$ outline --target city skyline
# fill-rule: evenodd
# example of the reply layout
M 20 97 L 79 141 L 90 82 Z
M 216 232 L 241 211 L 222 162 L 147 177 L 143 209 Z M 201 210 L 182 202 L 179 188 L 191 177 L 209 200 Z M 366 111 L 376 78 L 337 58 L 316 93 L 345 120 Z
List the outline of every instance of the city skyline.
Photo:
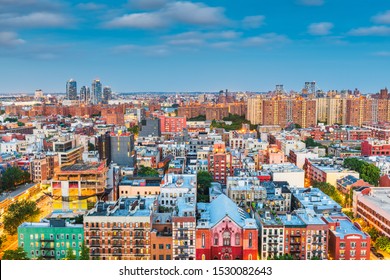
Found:
M 359 88 L 362 93 L 374 93 L 387 85 L 386 63 L 389 59 L 390 13 L 384 0 L 376 1 L 375 5 L 361 4 L 356 6 L 354 1 L 312 0 L 245 1 L 245 5 L 232 1 L 123 0 L 114 2 L 99 0 L 89 2 L 72 1 L 22 0 L 16 4 L 9 1 L 0 1 L 0 62 L 7 67 L 2 71 L 0 93 L 31 93 L 39 87 L 45 92 L 64 92 L 64 81 L 73 77 L 82 85 L 97 79 L 109 82 L 114 92 L 143 92 L 218 91 L 224 87 L 234 91 L 253 91 L 262 92 L 274 89 L 275 84 L 285 84 L 285 90 L 301 90 L 305 81 L 316 81 L 319 89 L 327 90 Z

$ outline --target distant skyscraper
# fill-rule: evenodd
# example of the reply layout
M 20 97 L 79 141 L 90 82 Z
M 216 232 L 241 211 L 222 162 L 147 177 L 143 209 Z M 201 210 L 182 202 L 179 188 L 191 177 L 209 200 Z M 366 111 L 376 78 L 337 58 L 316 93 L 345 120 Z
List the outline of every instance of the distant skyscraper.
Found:
M 66 83 L 66 99 L 71 100 L 77 100 L 77 82 L 75 80 L 71 79 Z
M 103 102 L 104 104 L 108 104 L 108 101 L 112 99 L 112 92 L 111 87 L 105 86 L 103 89 Z
M 87 92 L 86 86 L 82 86 L 80 89 L 80 101 L 82 102 L 86 102 L 86 90 Z
M 94 80 L 92 83 L 92 90 L 91 95 L 92 93 L 91 100 L 93 104 L 97 104 L 101 102 L 102 102 L 102 85 L 100 81 L 101 80 Z

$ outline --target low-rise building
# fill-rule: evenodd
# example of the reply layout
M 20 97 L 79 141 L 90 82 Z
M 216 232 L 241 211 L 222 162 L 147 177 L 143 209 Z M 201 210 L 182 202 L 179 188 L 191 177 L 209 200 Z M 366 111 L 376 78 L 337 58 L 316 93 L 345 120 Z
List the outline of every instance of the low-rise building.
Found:
M 256 260 L 258 255 L 258 227 L 255 220 L 250 218 L 247 212 L 238 207 L 236 204 L 225 195 L 223 193 L 210 203 L 198 203 L 198 212 L 200 217 L 197 223 L 196 232 L 196 260 Z
M 82 224 L 71 224 L 62 219 L 53 219 L 53 220 L 36 223 L 25 222 L 18 227 L 18 246 L 23 248 L 29 259 L 53 259 L 60 260 L 65 258 L 68 248 L 72 248 L 73 252 L 77 259 L 80 259 L 82 245 L 84 241 L 84 229 Z
M 358 223 L 352 223 L 350 219 L 342 215 L 330 215 L 332 216 L 323 217 L 323 219 L 329 226 L 329 236 L 328 247 L 329 255 L 330 259 L 339 260 L 370 260 L 370 249 L 371 239 L 369 235 L 363 231 Z
M 262 165 L 262 171 L 270 173 L 271 176 L 273 181 L 287 181 L 290 186 L 295 186 L 299 187 L 304 186 L 305 173 L 302 169 L 291 163 L 284 163 L 282 164 L 274 164 Z
M 317 188 L 291 188 L 292 197 L 292 201 L 293 209 L 303 209 L 312 210 L 316 213 L 320 214 L 325 213 L 337 212 L 341 212 L 342 207 L 334 201 L 327 195 Z
M 85 242 L 90 249 L 90 259 L 106 260 L 150 260 L 151 250 L 151 219 L 152 213 L 156 211 L 157 205 L 156 197 L 141 198 L 135 197 L 121 197 L 118 201 L 104 202 L 98 202 L 84 217 Z
M 390 201 L 389 192 L 388 188 L 366 188 L 362 187 L 364 188 L 358 189 L 354 192 L 353 203 L 353 211 L 355 216 L 361 218 L 366 221 L 369 225 L 374 227 L 382 234 L 390 238 Z

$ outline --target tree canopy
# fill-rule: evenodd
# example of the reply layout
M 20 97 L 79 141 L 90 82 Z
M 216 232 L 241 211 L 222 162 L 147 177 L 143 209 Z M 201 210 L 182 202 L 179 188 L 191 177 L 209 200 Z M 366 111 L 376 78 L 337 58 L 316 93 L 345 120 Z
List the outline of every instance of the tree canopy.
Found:
M 23 248 L 19 247 L 15 250 L 6 250 L 3 255 L 2 260 L 29 260 L 28 256 L 27 258 L 27 253 L 25 252 Z
M 68 247 L 66 251 L 65 261 L 66 260 L 76 260 L 76 255 L 74 253 L 72 248 L 70 247 Z
M 369 183 L 370 184 L 377 186 L 379 182 L 380 174 L 380 169 L 374 165 L 366 162 L 357 158 L 353 158 L 351 157 L 345 159 L 343 165 L 345 167 L 353 170 L 358 172 L 360 174 L 360 178 Z
M 345 204 L 344 203 L 344 200 L 342 196 L 334 186 L 328 183 L 322 182 L 314 182 L 313 185 L 314 188 L 318 188 L 319 189 L 324 193 L 334 200 L 337 203 L 341 205 Z
M 17 233 L 17 228 L 24 222 L 29 221 L 35 218 L 40 212 L 35 202 L 23 200 L 24 201 L 17 201 L 10 205 L 7 211 L 4 215 L 3 221 L 4 229 L 8 234 L 13 235 Z
M 209 202 L 209 189 L 211 185 L 211 182 L 213 182 L 213 178 L 211 174 L 209 172 L 205 171 L 199 171 L 197 174 L 197 192 L 198 202 Z
M 20 169 L 16 167 L 9 167 L 2 173 L 1 178 L 1 188 L 3 191 L 6 190 L 13 190 L 19 184 L 21 184 L 30 181 L 30 175 L 27 171 L 23 171 Z
M 81 251 L 80 260 L 89 260 L 90 258 L 89 252 L 89 248 L 86 246 L 84 242 L 82 244 Z
M 158 176 L 159 174 L 157 170 L 153 168 L 149 167 L 148 167 L 141 165 L 139 169 L 138 170 L 138 175 L 141 176 Z

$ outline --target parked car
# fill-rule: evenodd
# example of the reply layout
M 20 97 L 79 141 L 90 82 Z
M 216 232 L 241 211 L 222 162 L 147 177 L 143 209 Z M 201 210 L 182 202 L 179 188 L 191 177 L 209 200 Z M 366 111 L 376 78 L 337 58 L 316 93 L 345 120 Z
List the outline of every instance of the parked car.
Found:
M 381 253 L 375 252 L 372 253 L 379 259 L 382 260 L 384 259 L 384 257 Z
M 370 247 L 371 252 L 376 253 L 377 252 L 376 248 L 372 246 L 373 247 Z

